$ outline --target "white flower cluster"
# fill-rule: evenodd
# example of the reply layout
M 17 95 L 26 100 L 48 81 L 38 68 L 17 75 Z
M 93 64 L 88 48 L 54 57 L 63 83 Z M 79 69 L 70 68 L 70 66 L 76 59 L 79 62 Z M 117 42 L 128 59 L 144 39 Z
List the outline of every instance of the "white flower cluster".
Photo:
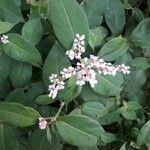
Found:
M 9 43 L 8 36 L 6 35 L 2 35 L 2 37 L 0 37 L 1 42 L 5 44 Z
M 75 58 L 78 59 L 81 59 L 82 52 L 83 54 L 85 51 L 85 46 L 84 48 L 85 42 L 84 43 L 85 35 L 81 35 L 81 36 L 78 34 L 76 34 L 76 38 L 74 40 L 73 46 L 71 50 L 67 51 L 66 52 L 66 56 L 67 54 L 71 61 L 72 60 Z
M 76 59 L 77 59 L 81 62 L 78 62 L 76 67 L 69 66 L 68 68 L 64 68 L 63 71 L 60 72 L 60 79 L 56 74 L 52 74 L 49 78 L 52 85 L 49 85 L 49 89 L 48 87 L 49 93 L 50 91 L 49 97 L 56 98 L 58 91 L 65 88 L 64 87 L 65 85 L 64 80 L 68 79 L 73 76 L 76 76 L 76 85 L 82 86 L 87 82 L 89 83 L 92 88 L 94 88 L 97 83 L 96 77 L 96 73 L 115 76 L 117 72 L 118 71 L 123 73 L 124 74 L 128 74 L 131 72 L 129 71 L 130 67 L 129 66 L 125 66 L 124 64 L 115 66 L 110 63 L 105 62 L 103 59 L 100 59 L 96 56 L 90 55 L 90 59 L 86 57 L 82 59 L 81 56 L 85 51 L 84 44 L 86 43 L 84 42 L 85 36 L 83 35 L 76 34 L 76 37 L 74 41 L 72 49 L 66 52 L 66 54 L 71 60 Z

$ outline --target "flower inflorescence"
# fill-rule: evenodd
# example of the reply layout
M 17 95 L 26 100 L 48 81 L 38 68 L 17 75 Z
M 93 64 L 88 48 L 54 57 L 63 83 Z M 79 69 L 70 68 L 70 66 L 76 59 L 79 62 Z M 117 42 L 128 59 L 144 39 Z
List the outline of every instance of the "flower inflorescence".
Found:
M 9 43 L 8 36 L 7 35 L 3 35 L 0 37 L 0 41 L 5 44 Z
M 85 41 L 84 43 L 85 36 L 83 35 L 76 34 L 73 45 L 71 50 L 66 51 L 66 55 L 68 56 L 70 60 L 77 59 L 79 60 L 76 67 L 69 66 L 68 68 L 64 68 L 60 73 L 60 76 L 53 74 L 49 77 L 50 82 L 52 83 L 49 87 L 48 89 L 50 93 L 49 92 L 49 97 L 56 98 L 57 95 L 59 90 L 61 90 L 65 88 L 65 82 L 63 82 L 73 76 L 76 76 L 76 85 L 82 86 L 87 82 L 89 83 L 92 88 L 94 88 L 97 83 L 96 74 L 110 75 L 115 76 L 117 72 L 120 72 L 124 74 L 129 74 L 130 72 L 130 67 L 123 64 L 119 65 L 114 65 L 110 63 L 105 62 L 103 59 L 99 59 L 97 56 L 91 55 L 90 54 L 90 58 L 85 57 L 85 58 L 82 59 L 81 56 L 85 51 Z

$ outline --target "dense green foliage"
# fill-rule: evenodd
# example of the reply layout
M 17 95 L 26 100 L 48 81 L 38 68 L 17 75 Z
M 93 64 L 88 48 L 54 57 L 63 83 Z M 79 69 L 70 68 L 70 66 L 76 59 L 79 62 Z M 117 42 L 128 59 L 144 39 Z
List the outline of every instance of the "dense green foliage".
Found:
M 77 150 L 113 150 L 137 150 L 150 150 L 150 0 L 0 0 L 0 38 L 3 34 L 8 36 L 9 43 L 4 43 L 0 39 L 0 150 Z M 70 65 L 75 66 L 77 62 L 69 60 L 65 52 L 71 48 L 74 38 L 77 33 L 85 35 L 85 40 L 86 50 L 84 55 L 87 57 L 92 54 L 114 64 L 125 64 L 130 66 L 130 74 L 126 75 L 117 74 L 116 76 L 97 74 L 97 78 L 98 82 L 93 89 L 87 84 L 82 87 L 76 86 L 74 76 L 66 81 L 66 85 L 65 89 L 60 91 L 56 99 L 48 98 L 48 85 L 50 84 L 49 77 L 52 74 L 59 74 L 62 69 L 66 68 Z M 45 130 L 39 130 L 39 117 L 54 117 Z M 60 110 L 60 103 L 65 101 L 65 106 Z

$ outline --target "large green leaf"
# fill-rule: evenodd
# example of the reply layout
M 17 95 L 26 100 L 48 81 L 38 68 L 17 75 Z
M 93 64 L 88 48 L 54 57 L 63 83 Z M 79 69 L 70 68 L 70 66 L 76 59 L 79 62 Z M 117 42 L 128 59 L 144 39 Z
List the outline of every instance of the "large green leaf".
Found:
M 16 25 L 15 24 L 15 23 L 8 22 L 4 22 L 0 21 L 0 34 L 7 32 Z
M 122 91 L 122 87 L 121 86 L 123 83 L 123 79 L 122 75 L 118 73 L 116 76 L 106 75 L 97 74 L 97 78 L 98 82 L 94 88 L 93 88 L 95 92 L 96 92 L 102 95 L 109 96 L 113 96 L 117 95 Z
M 9 75 L 11 82 L 14 87 L 24 86 L 30 79 L 32 75 L 32 66 L 30 64 L 22 62 L 15 62 L 12 66 L 10 70 L 10 75 Z
M 40 116 L 38 112 L 33 109 L 29 107 L 24 107 L 23 105 L 16 103 L 5 102 L 1 102 L 0 105 L 0 119 L 5 122 L 9 122 L 8 123 L 22 127 L 30 126 L 35 124 L 37 121 L 39 117 Z
M 107 2 L 105 12 L 105 16 L 106 22 L 110 29 L 113 34 L 117 35 L 121 33 L 124 27 L 125 23 L 125 12 L 123 4 L 122 4 L 121 0 L 106 0 Z
M 11 60 L 4 52 L 1 52 L 0 55 L 0 84 L 8 77 L 10 68 Z
M 43 30 L 40 18 L 35 18 L 33 19 L 32 19 L 25 23 L 22 29 L 22 37 L 28 42 L 34 44 L 32 45 L 36 45 L 40 40 L 42 36 Z
M 16 23 L 22 21 L 23 21 L 23 19 L 20 8 L 19 7 L 13 0 L 9 1 L 11 0 L 0 0 L 0 8 L 1 12 L 0 16 L 1 16 L 6 20 L 10 22 L 12 22 Z
M 88 22 L 87 18 L 81 6 L 74 0 L 50 0 L 48 1 L 49 9 L 50 19 L 52 23 L 54 31 L 58 39 L 65 48 L 69 49 L 71 46 L 75 37 L 75 34 L 80 33 L 78 34 L 83 34 L 86 36 L 86 40 L 88 40 L 88 35 L 89 31 Z
M 128 50 L 129 46 L 127 39 L 120 36 L 115 38 L 114 38 L 107 42 L 102 48 L 99 52 L 98 56 L 102 58 L 107 61 L 113 61 L 122 56 L 123 56 L 124 53 Z
M 99 123 L 95 121 L 90 118 L 80 115 L 68 115 L 70 116 L 65 116 L 59 119 L 56 123 L 57 128 L 59 133 L 63 138 L 65 140 L 69 143 L 73 145 L 80 146 L 92 146 L 96 145 L 99 140 L 99 138 L 104 132 L 104 130 Z
M 141 129 L 137 139 L 137 143 L 140 145 L 142 145 L 146 144 L 148 148 L 149 145 L 150 147 L 150 120 L 148 121 L 147 121 Z
M 142 48 L 148 48 L 149 50 L 150 46 L 150 40 L 149 42 L 150 36 L 150 18 L 142 20 L 134 30 L 132 34 L 131 35 L 131 40 L 137 44 L 137 46 L 140 46 Z
M 10 127 L 5 124 L 1 123 L 0 124 L 0 150 L 7 150 L 18 149 L 18 143 L 16 138 L 13 132 Z
M 64 49 L 57 43 L 56 43 L 51 50 L 48 55 L 45 61 L 43 69 L 43 78 L 45 86 L 48 87 L 49 81 L 49 76 L 52 74 L 57 74 L 59 75 L 61 70 L 64 70 L 62 69 L 68 67 L 70 63 L 69 64 L 69 60 L 65 54 Z
M 85 114 L 90 115 L 94 117 L 98 117 L 98 118 L 103 116 L 108 113 L 107 109 L 104 105 L 99 102 L 89 101 L 91 102 L 87 102 L 82 105 L 82 110 Z
M 105 1 L 101 0 L 93 0 L 95 1 L 91 0 L 86 0 L 82 3 L 84 4 L 82 5 L 86 13 L 90 27 L 92 28 L 97 27 L 102 23 L 104 10 L 105 9 L 104 5 L 105 7 Z
M 11 57 L 15 59 L 23 62 L 27 62 L 33 64 L 31 65 L 38 66 L 38 67 L 42 64 L 42 60 L 40 54 L 36 48 L 31 44 L 26 42 L 20 35 L 16 34 L 11 33 L 13 34 L 8 34 L 9 39 L 9 43 L 7 44 L 3 44 L 3 48 L 6 53 Z

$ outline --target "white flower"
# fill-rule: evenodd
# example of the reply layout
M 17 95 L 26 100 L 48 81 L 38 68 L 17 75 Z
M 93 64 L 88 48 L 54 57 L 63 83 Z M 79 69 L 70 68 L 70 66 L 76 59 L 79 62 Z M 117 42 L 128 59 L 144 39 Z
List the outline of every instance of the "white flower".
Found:
M 100 63 L 98 57 L 93 55 L 90 55 L 90 65 L 95 68 L 99 68 L 100 67 Z
M 49 92 L 49 97 L 52 97 L 52 99 L 55 99 L 57 95 L 59 90 L 64 89 L 64 87 L 65 83 L 62 81 L 58 79 L 56 80 L 55 81 L 52 85 L 49 85 L 48 89 L 50 93 Z
M 76 34 L 76 39 L 75 37 L 74 42 L 71 50 L 67 51 L 66 50 L 66 54 L 70 59 L 71 60 L 75 59 L 73 58 L 80 59 L 81 59 L 82 52 L 83 54 L 85 51 L 84 44 L 85 46 L 84 38 L 85 40 L 85 35 L 81 35 L 81 36 L 78 34 Z
M 72 49 L 68 51 L 66 51 L 66 55 L 68 56 L 70 60 L 73 60 L 75 57 L 75 53 Z
M 78 34 L 76 34 L 76 38 L 74 40 L 73 47 L 79 49 L 77 48 L 81 48 L 84 47 L 85 43 L 84 41 L 85 37 L 85 35 L 81 35 L 81 36 Z
M 65 79 L 67 79 L 76 74 L 76 69 L 74 67 L 70 66 L 66 69 L 65 67 L 63 70 L 63 72 L 62 70 L 60 74 L 62 74 L 62 78 Z
M 46 129 L 47 125 L 47 122 L 44 118 L 40 117 L 39 120 L 39 128 L 42 129 Z
M 53 82 L 51 83 L 56 82 L 57 78 L 58 78 L 57 74 L 52 74 L 49 78 L 50 82 Z
M 8 36 L 7 35 L 3 35 L 0 39 L 1 39 L 1 42 L 5 44 L 9 43 Z
M 96 76 L 96 72 L 92 69 L 88 68 L 84 67 L 86 68 L 83 68 L 79 71 L 77 73 L 77 79 L 76 84 L 80 86 L 84 85 L 86 82 L 89 82 L 91 86 L 91 87 L 95 87 L 95 84 L 97 84 Z
M 118 66 L 118 70 L 122 72 L 124 74 L 129 74 L 130 73 L 130 69 L 129 71 L 130 67 L 128 66 L 126 66 L 123 64 Z

